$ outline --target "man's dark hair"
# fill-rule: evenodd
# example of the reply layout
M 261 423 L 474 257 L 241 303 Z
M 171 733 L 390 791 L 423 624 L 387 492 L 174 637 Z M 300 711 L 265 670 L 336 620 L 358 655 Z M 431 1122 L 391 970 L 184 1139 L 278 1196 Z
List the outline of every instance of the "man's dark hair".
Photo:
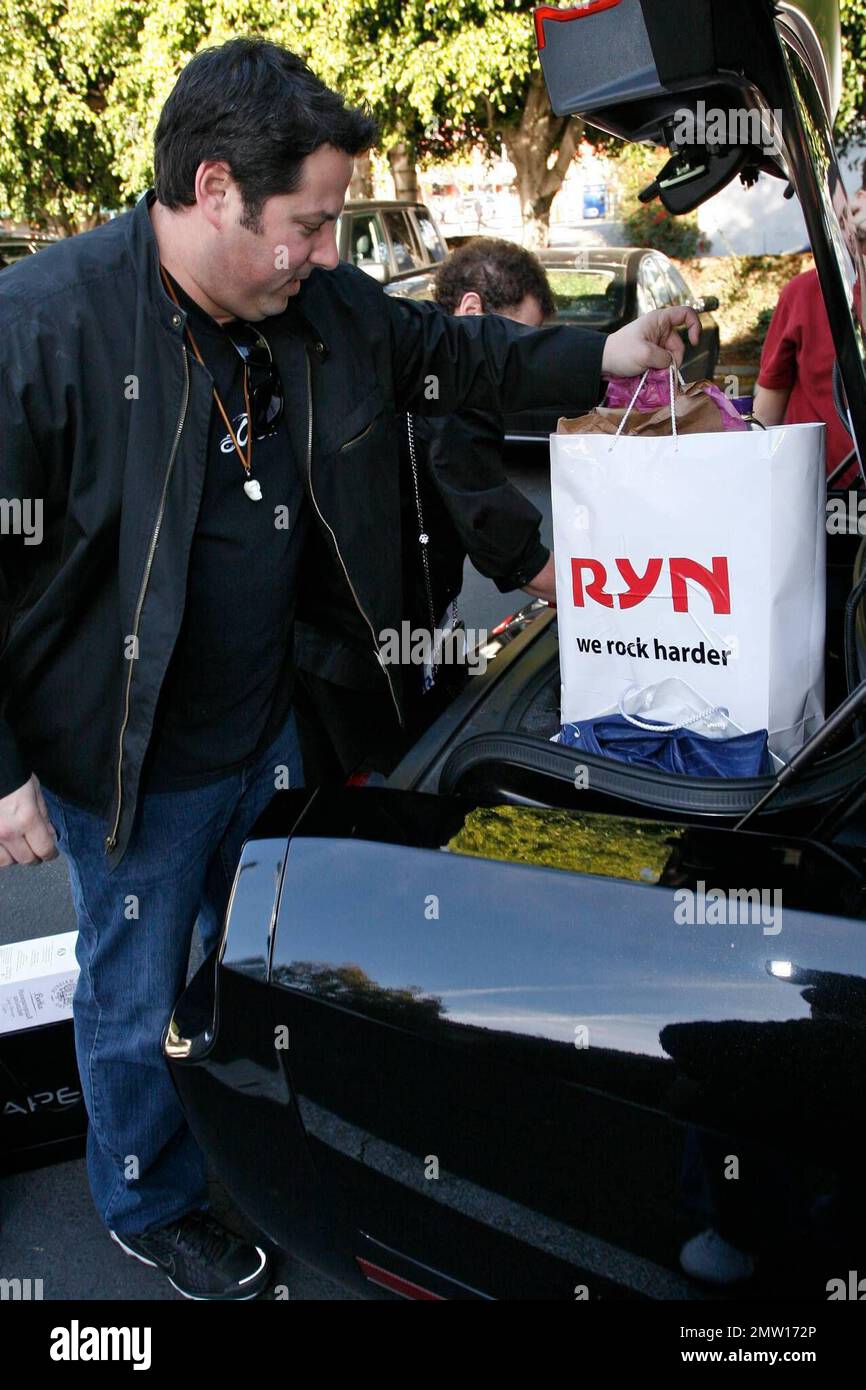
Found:
M 154 182 L 157 199 L 171 210 L 195 204 L 195 175 L 202 160 L 225 160 L 241 192 L 244 206 L 243 225 L 257 232 L 262 206 L 270 196 L 295 192 L 301 184 L 303 160 L 326 142 L 353 156 L 369 148 L 377 138 L 377 124 L 365 110 L 346 106 L 343 98 L 324 84 L 297 55 L 280 46 L 258 38 L 238 38 L 199 52 L 183 69 L 162 110 L 155 133 Z
M 477 236 L 455 251 L 442 265 L 436 274 L 436 300 L 449 313 L 454 313 L 466 293 L 473 291 L 478 294 L 485 312 L 500 312 L 519 305 L 528 294 L 538 301 L 545 319 L 554 315 L 556 306 L 543 266 L 536 256 L 522 246 L 500 239 Z

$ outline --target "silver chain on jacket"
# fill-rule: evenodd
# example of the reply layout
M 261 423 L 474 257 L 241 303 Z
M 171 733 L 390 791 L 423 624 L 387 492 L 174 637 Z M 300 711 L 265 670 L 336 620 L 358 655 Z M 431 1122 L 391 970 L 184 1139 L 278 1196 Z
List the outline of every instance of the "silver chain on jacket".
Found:
M 434 684 L 442 650 L 443 633 L 438 632 L 434 605 L 428 548 L 430 538 L 425 528 L 421 498 L 419 472 L 415 444 L 414 418 L 410 412 L 406 414 L 408 440 L 417 518 L 419 527 L 418 540 L 421 556 L 431 633 L 433 637 L 432 664 L 428 669 L 430 685 Z M 458 615 L 456 604 L 452 603 L 449 607 L 452 626 L 456 626 Z

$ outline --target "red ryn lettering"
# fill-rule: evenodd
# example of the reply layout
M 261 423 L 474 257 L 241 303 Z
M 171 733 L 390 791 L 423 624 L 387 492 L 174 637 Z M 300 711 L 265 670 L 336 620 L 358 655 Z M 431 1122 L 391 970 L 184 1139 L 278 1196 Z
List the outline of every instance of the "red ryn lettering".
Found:
M 607 608 L 630 609 L 643 602 L 655 589 L 666 562 L 669 570 L 672 604 L 674 612 L 687 612 L 689 608 L 689 585 L 697 585 L 704 589 L 716 614 L 730 614 L 730 586 L 727 557 L 718 556 L 712 558 L 709 568 L 687 557 L 650 558 L 643 573 L 639 574 L 627 558 L 616 558 L 614 562 L 627 589 L 619 594 L 608 593 L 605 587 L 608 578 L 605 564 L 593 558 L 576 557 L 571 560 L 574 605 L 583 608 L 589 599 Z M 584 582 L 584 574 L 591 576 Z

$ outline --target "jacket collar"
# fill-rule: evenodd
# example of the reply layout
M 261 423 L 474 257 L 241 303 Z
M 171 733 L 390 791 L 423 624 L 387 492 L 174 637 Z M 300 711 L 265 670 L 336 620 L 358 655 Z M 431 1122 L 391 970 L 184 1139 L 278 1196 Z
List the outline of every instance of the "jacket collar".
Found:
M 152 308 L 168 331 L 178 336 L 184 331 L 185 313 L 176 306 L 166 292 L 160 273 L 160 262 L 158 245 L 149 213 L 150 208 L 156 199 L 154 189 L 148 189 L 139 201 L 130 216 L 128 226 L 129 250 L 137 274 L 138 282 Z

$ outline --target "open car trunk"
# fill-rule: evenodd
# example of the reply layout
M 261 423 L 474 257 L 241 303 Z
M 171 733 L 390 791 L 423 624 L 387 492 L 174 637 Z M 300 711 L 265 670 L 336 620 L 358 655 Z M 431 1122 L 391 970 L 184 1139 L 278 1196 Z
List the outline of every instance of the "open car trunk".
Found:
M 534 13 L 540 58 L 555 112 L 575 115 L 620 137 L 668 146 L 672 156 L 652 191 L 673 211 L 688 211 L 740 174 L 747 185 L 762 173 L 789 181 L 802 205 L 837 352 L 839 411 L 862 465 L 866 435 L 866 341 L 853 306 L 853 286 L 866 280 L 861 257 L 840 225 L 829 186 L 839 172 L 831 132 L 840 89 L 839 7 L 816 0 L 795 6 L 762 0 L 695 0 L 686 7 L 676 0 L 590 0 L 574 10 L 541 7 Z M 549 743 L 559 728 L 559 670 L 555 629 L 543 619 L 517 631 L 497 655 L 486 678 L 477 678 L 391 776 L 392 785 L 493 795 L 534 804 L 623 810 L 624 805 L 666 815 L 721 818 L 734 824 L 764 796 L 774 780 L 696 778 L 649 771 Z M 775 796 L 754 823 L 786 825 L 797 832 L 853 833 L 850 818 L 861 799 L 860 786 L 866 776 L 866 742 L 855 720 L 840 730 L 811 766 Z M 863 664 L 848 631 L 846 668 L 845 606 L 851 594 L 859 534 L 827 535 L 826 710 L 829 718 L 863 678 Z M 742 144 L 680 144 L 674 132 L 686 112 L 694 117 L 692 132 L 700 132 L 701 112 L 710 107 L 753 111 L 765 121 L 742 126 Z M 588 786 L 575 785 L 577 763 L 588 769 Z M 848 494 L 833 500 L 848 508 Z
M 862 258 L 841 229 L 828 182 L 839 171 L 831 134 L 841 90 L 841 47 L 838 5 L 824 0 L 804 0 L 797 5 L 764 0 L 668 0 L 589 0 L 578 9 L 540 7 L 534 12 L 539 55 L 553 108 L 558 115 L 573 114 L 621 138 L 667 147 L 674 156 L 663 172 L 664 153 L 659 154 L 660 175 L 654 192 L 671 212 L 689 212 L 740 175 L 748 187 L 763 172 L 789 181 L 802 206 L 834 339 L 855 443 L 862 464 L 866 434 L 866 341 L 851 302 L 855 276 L 863 277 Z M 736 120 L 736 143 L 700 142 L 708 134 L 707 111 L 713 111 L 755 113 L 757 121 Z
M 532 604 L 513 619 L 496 641 L 502 643 L 483 674 L 468 680 L 461 693 L 390 774 L 389 787 L 473 796 L 482 801 L 653 816 L 691 822 L 710 820 L 733 826 L 772 788 L 774 778 L 698 778 L 655 771 L 607 759 L 549 741 L 560 729 L 560 680 L 558 636 L 554 610 Z M 856 815 L 866 781 L 866 737 L 848 729 L 790 786 L 782 788 L 755 821 L 753 828 L 857 839 Z M 858 537 L 839 537 L 839 547 L 827 547 L 837 564 L 829 564 L 828 670 L 838 695 L 827 707 L 841 699 L 845 682 L 840 652 L 842 609 L 836 596 L 844 591 Z

